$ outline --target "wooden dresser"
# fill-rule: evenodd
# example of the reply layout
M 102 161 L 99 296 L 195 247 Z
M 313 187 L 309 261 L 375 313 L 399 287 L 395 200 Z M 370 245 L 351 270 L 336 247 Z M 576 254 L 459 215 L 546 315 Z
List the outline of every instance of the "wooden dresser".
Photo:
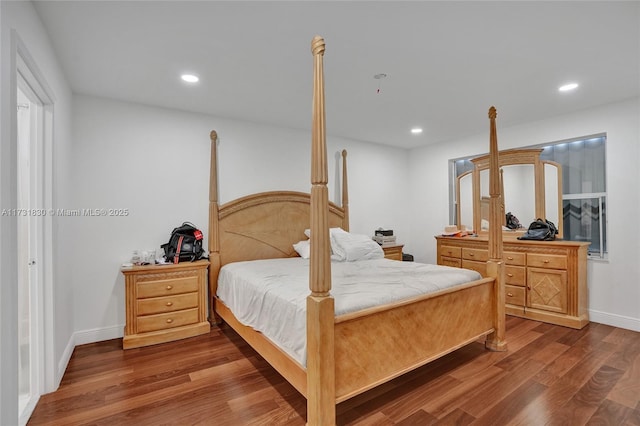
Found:
M 512 315 L 579 329 L 585 326 L 589 321 L 587 307 L 587 249 L 590 243 L 557 240 L 553 241 L 521 241 L 514 237 L 505 236 L 503 242 L 503 256 L 505 267 L 505 291 L 506 313 Z M 437 244 L 437 260 L 438 264 L 475 270 L 486 277 L 486 262 L 488 258 L 488 242 L 486 237 L 452 237 L 436 236 Z
M 384 252 L 384 257 L 388 259 L 402 261 L 403 259 L 403 254 L 402 250 L 404 245 L 402 244 L 395 244 L 391 245 L 383 245 L 381 246 Z
M 206 284 L 208 261 L 201 261 L 164 265 L 156 265 L 124 267 L 121 270 L 125 277 L 126 293 L 126 323 L 124 331 L 123 348 L 126 349 L 155 344 L 204 334 L 210 332 L 210 325 L 207 319 Z

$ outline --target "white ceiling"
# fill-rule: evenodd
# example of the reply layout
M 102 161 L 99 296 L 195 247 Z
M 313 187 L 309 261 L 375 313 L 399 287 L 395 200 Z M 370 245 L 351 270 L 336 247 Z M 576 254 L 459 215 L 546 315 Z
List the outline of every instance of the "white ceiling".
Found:
M 74 92 L 300 129 L 310 129 L 312 81 L 311 39 L 317 34 L 326 38 L 325 75 L 327 134 L 408 148 L 488 132 L 487 111 L 492 104 L 498 109 L 499 127 L 531 122 L 640 95 L 640 2 L 584 1 L 551 2 L 417 1 L 248 2 L 196 1 L 34 1 Z M 187 71 L 200 75 L 200 84 L 188 86 L 179 80 L 180 74 Z M 577 92 L 560 94 L 556 87 L 571 80 L 581 84 Z M 416 136 L 410 133 L 411 126 L 423 126 L 424 134 Z M 373 79 L 379 73 L 388 74 L 384 80 Z

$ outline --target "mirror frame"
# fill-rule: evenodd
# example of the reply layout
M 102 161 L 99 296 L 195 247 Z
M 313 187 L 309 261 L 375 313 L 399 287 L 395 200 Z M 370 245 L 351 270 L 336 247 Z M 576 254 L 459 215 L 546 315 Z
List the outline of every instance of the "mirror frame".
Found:
M 461 198 L 461 182 L 463 178 L 470 178 L 472 193 L 471 197 L 474 197 L 474 189 L 473 181 L 474 183 L 473 171 L 471 170 L 463 173 L 457 177 L 456 182 L 456 207 L 456 211 L 457 225 L 459 226 L 463 224 L 462 219 L 462 212 L 460 200 Z M 471 226 L 475 226 L 475 210 L 472 202 L 472 221 Z
M 501 186 L 504 186 L 502 167 L 512 165 L 534 165 L 534 177 L 535 217 L 546 219 L 545 178 L 544 166 L 547 164 L 557 168 L 558 220 L 555 224 L 558 230 L 557 238 L 563 238 L 562 209 L 562 169 L 560 164 L 550 161 L 544 161 L 540 159 L 541 149 L 514 149 L 499 152 L 499 166 L 501 170 Z M 481 234 L 488 232 L 481 229 L 481 201 L 480 172 L 489 168 L 489 154 L 471 159 L 473 170 L 462 174 L 456 178 L 456 195 L 458 199 L 457 212 L 457 224 L 461 223 L 460 179 L 470 173 L 472 174 L 473 211 L 473 227 L 476 233 Z M 505 233 L 513 234 L 524 233 L 529 225 L 523 223 L 524 229 L 515 231 L 505 231 Z M 505 199 L 501 200 L 503 219 L 505 215 Z
M 543 193 L 543 200 L 547 201 L 546 195 L 544 192 L 546 189 L 546 179 L 545 166 L 548 165 L 556 168 L 556 174 L 557 188 L 556 192 L 557 196 L 557 209 L 558 215 L 557 222 L 553 222 L 558 230 L 557 238 L 562 239 L 563 237 L 563 197 L 562 199 L 563 192 L 562 169 L 562 164 L 548 160 L 542 160 L 541 162 Z M 545 219 L 546 217 L 546 206 L 545 208 Z

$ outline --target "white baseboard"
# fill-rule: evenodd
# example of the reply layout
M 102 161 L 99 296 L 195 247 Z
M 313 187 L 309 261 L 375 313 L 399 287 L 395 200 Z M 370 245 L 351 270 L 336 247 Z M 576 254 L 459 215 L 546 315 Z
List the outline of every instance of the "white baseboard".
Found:
M 598 311 L 594 310 L 589 310 L 589 317 L 590 321 L 630 330 L 640 332 L 640 319 Z
M 57 390 L 60 384 L 69 362 L 74 350 L 75 346 L 74 339 L 74 335 L 72 335 L 68 342 L 62 355 L 58 363 L 57 370 L 54 378 L 55 382 L 55 390 Z
M 74 342 L 76 346 L 91 343 L 119 338 L 123 338 L 124 328 L 124 324 L 95 329 L 74 332 Z
M 124 325 L 117 325 L 103 328 L 79 331 L 75 332 L 71 337 L 58 364 L 55 380 L 55 389 L 58 388 L 73 353 L 75 346 L 123 337 Z

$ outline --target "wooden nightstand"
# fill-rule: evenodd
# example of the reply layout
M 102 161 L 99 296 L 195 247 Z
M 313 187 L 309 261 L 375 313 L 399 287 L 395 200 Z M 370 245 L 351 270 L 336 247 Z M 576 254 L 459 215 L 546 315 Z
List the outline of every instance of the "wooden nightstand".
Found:
M 384 252 L 384 257 L 388 259 L 402 261 L 403 259 L 403 255 L 402 251 L 404 244 L 394 244 L 392 245 L 383 245 L 381 246 Z
M 206 284 L 208 261 L 202 260 L 194 262 L 185 262 L 176 264 L 123 267 L 121 270 L 125 277 L 126 293 L 126 321 L 123 340 L 123 349 L 133 348 L 171 341 L 207 333 L 211 330 L 207 317 Z

